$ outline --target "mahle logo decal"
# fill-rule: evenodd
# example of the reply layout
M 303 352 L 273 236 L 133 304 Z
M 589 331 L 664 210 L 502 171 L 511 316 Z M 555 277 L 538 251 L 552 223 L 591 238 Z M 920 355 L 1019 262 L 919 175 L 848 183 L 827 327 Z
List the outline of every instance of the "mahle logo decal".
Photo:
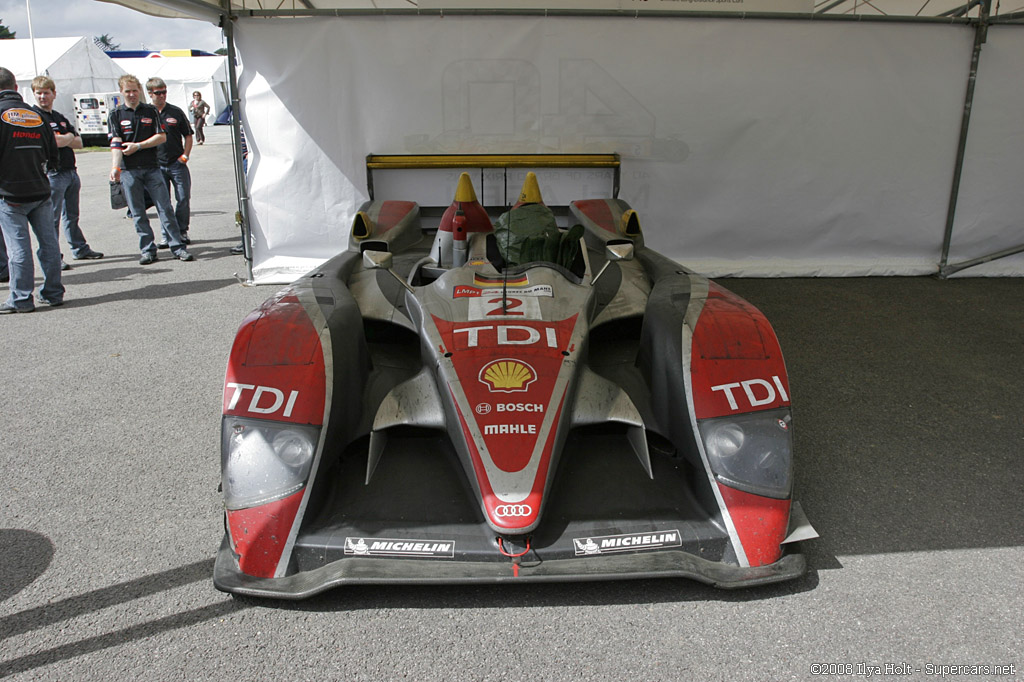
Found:
M 486 385 L 491 392 L 525 392 L 530 384 L 537 379 L 536 371 L 529 365 L 521 361 L 510 359 L 500 359 L 491 362 L 484 366 L 479 373 L 479 380 Z

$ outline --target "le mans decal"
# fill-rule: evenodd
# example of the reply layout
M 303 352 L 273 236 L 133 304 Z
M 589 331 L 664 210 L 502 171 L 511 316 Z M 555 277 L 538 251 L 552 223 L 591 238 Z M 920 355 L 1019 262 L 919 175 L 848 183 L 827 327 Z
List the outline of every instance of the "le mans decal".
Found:
M 12 108 L 3 112 L 2 119 L 7 123 L 14 126 L 30 128 L 42 126 L 43 122 L 41 116 L 32 110 L 19 108 Z

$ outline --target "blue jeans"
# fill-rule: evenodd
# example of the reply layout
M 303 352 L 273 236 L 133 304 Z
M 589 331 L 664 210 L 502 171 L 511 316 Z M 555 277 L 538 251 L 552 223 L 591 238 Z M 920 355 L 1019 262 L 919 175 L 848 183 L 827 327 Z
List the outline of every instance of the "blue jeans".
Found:
M 121 182 L 140 242 L 141 253 L 156 253 L 154 237 L 146 212 L 144 193 L 148 192 L 155 205 L 160 219 L 162 231 L 167 235 L 171 251 L 176 254 L 183 249 L 179 228 L 172 209 L 167 186 L 159 167 L 130 169 L 121 171 Z
M 29 225 L 38 243 L 37 255 L 45 281 L 40 291 L 40 296 L 51 302 L 62 302 L 65 290 L 61 282 L 61 263 L 59 246 L 55 232 L 52 205 L 49 198 L 25 203 L 14 203 L 0 197 L 0 227 L 3 233 L 11 281 L 7 304 L 23 310 L 35 308 L 32 297 L 35 281 L 34 262 L 32 256 L 32 246 Z
M 175 202 L 175 217 L 181 234 L 187 234 L 189 230 L 190 218 L 190 204 L 191 182 L 190 172 L 186 164 L 175 160 L 171 165 L 160 167 L 164 178 L 174 190 Z M 166 240 L 168 236 L 165 230 L 163 235 Z
M 91 250 L 79 226 L 79 214 L 81 182 L 76 169 L 68 169 L 48 174 L 51 188 L 51 200 L 53 207 L 56 228 L 59 234 L 62 223 L 64 236 L 75 257 L 80 257 Z

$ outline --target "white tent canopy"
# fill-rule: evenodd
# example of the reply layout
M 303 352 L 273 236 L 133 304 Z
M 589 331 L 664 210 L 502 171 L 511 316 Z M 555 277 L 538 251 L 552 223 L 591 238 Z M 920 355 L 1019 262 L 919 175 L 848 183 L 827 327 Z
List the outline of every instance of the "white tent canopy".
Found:
M 978 2 L 941 20 L 865 16 L 863 21 L 811 21 L 800 12 L 784 22 L 758 17 L 621 15 L 556 16 L 435 11 L 452 3 L 430 0 L 431 12 L 344 13 L 358 3 L 335 0 L 232 0 L 232 31 L 240 56 L 239 94 L 251 155 L 245 204 L 254 238 L 253 275 L 258 283 L 289 281 L 345 247 L 350 216 L 367 195 L 364 162 L 367 153 L 619 152 L 623 158 L 622 197 L 640 210 L 649 244 L 685 264 L 712 275 L 770 276 L 931 274 L 948 255 L 953 263 L 1020 249 L 1024 195 L 1011 187 L 1024 173 L 1024 137 L 1009 112 L 1024 110 L 1024 92 L 1008 86 L 1024 68 L 1024 44 L 1014 14 L 989 27 Z M 122 5 L 171 9 L 204 18 L 217 11 L 212 0 L 118 0 Z M 1024 275 L 1024 255 L 1018 253 L 968 270 L 969 275 Z M 963 95 L 976 55 L 980 59 L 971 133 Z M 962 3 L 923 3 L 938 14 Z M 816 2 L 816 13 L 832 7 L 847 12 L 842 3 Z M 612 0 L 622 10 L 633 0 Z
M 34 104 L 30 88 L 31 80 L 38 75 L 47 75 L 55 81 L 57 92 L 54 108 L 70 119 L 74 119 L 73 94 L 87 92 L 108 92 L 117 90 L 117 79 L 125 72 L 90 40 L 83 37 L 62 37 L 58 38 L 18 39 L 0 40 L 0 64 L 15 73 L 19 89 L 27 102 Z M 35 51 L 35 62 L 33 58 L 33 42 Z
M 115 58 L 113 61 L 126 72 L 138 76 L 143 86 L 150 77 L 158 77 L 164 80 L 168 86 L 168 102 L 186 110 L 194 91 L 200 91 L 205 101 L 211 106 L 214 118 L 230 103 L 226 62 L 226 56 L 198 56 L 196 57 L 171 57 Z

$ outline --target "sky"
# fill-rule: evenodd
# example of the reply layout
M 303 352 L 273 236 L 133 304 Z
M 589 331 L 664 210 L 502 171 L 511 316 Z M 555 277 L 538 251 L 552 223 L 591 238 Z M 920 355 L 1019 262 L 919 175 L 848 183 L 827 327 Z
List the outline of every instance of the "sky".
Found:
M 49 37 L 84 36 L 90 39 L 103 34 L 109 34 L 115 43 L 120 43 L 121 50 L 201 49 L 212 53 L 223 45 L 221 30 L 213 24 L 198 20 L 158 18 L 117 5 L 95 0 L 28 0 L 30 4 L 33 34 L 36 38 Z M 20 39 L 30 37 L 25 0 L 0 0 L 0 24 L 6 25 Z

